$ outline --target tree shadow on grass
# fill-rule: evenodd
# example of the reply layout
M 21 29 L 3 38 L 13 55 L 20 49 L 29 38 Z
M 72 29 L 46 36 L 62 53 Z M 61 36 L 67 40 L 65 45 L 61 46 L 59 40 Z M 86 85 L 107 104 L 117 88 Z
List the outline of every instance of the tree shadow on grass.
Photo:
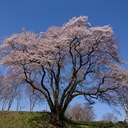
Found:
M 51 118 L 51 113 L 49 112 L 41 112 L 43 113 L 39 112 L 40 113 L 36 115 L 36 116 L 29 119 L 29 123 L 32 128 L 54 128 L 54 126 L 53 126 L 49 123 Z M 69 119 L 66 117 L 65 116 L 64 123 L 66 124 L 65 128 L 81 128 L 76 124 L 78 123 L 74 121 Z
M 52 128 L 49 123 L 50 117 L 50 113 L 48 112 L 41 112 L 43 113 L 39 112 L 38 113 L 40 114 L 36 114 L 38 115 L 29 119 L 29 122 L 32 128 L 49 128 L 47 127 Z M 49 126 L 48 127 L 48 125 L 49 125 Z

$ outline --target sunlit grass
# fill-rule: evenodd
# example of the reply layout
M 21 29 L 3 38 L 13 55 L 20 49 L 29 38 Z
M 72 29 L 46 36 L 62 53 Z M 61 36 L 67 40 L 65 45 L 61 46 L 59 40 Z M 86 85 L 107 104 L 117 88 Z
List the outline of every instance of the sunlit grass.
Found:
M 49 123 L 50 117 L 50 113 L 46 112 L 18 112 L 8 111 L 10 112 L 6 111 L 0 111 L 0 128 L 55 128 Z M 76 122 L 66 118 L 65 119 L 66 128 L 128 128 L 128 124 L 126 123 L 118 123 L 114 124 L 110 122 L 111 123 L 99 122 L 92 122 L 80 121 Z

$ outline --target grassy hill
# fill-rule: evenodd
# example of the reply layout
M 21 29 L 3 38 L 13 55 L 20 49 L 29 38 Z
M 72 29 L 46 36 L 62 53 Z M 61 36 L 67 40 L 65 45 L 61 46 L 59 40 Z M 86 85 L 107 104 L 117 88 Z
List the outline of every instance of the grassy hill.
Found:
M 5 111 L 0 111 L 0 128 L 54 128 L 53 126 L 49 124 L 50 117 L 50 113 L 46 112 L 21 112 Z M 65 119 L 66 124 L 67 126 L 65 127 L 70 128 L 128 128 L 128 124 L 121 122 L 114 124 L 110 122 L 111 123 L 99 122 L 87 122 L 83 121 L 79 122 L 75 122 L 66 118 Z

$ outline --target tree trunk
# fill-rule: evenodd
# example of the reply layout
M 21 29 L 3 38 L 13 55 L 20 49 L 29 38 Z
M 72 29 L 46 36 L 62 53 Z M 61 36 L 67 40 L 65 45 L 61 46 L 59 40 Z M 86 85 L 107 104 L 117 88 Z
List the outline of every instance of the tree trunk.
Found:
M 50 123 L 56 127 L 57 128 L 63 128 L 65 126 L 64 123 L 64 113 L 62 111 L 61 113 L 58 111 L 59 112 L 55 111 L 53 112 L 51 112 L 51 118 Z

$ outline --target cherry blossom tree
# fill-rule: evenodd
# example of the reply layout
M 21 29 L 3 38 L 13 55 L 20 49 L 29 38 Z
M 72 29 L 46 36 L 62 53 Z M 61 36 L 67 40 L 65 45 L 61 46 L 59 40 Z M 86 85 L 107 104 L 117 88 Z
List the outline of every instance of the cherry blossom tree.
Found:
M 14 34 L 4 40 L 0 47 L 0 65 L 6 65 L 7 69 L 12 71 L 14 76 L 19 79 L 31 85 L 35 89 L 43 94 L 48 104 L 51 111 L 51 124 L 60 126 L 59 125 L 63 126 L 64 114 L 68 105 L 75 97 L 80 96 L 84 96 L 89 103 L 93 103 L 92 98 L 102 98 L 102 94 L 108 91 L 117 89 L 119 85 L 125 84 L 127 75 L 126 70 L 118 66 L 123 63 L 118 54 L 118 48 L 116 43 L 116 39 L 114 36 L 112 28 L 108 25 L 104 26 L 91 27 L 90 23 L 87 20 L 87 16 L 81 16 L 79 17 L 75 17 L 70 20 L 66 23 L 60 27 L 54 26 L 50 27 L 46 32 L 42 32 L 38 35 L 33 32 L 24 30 L 19 34 Z

